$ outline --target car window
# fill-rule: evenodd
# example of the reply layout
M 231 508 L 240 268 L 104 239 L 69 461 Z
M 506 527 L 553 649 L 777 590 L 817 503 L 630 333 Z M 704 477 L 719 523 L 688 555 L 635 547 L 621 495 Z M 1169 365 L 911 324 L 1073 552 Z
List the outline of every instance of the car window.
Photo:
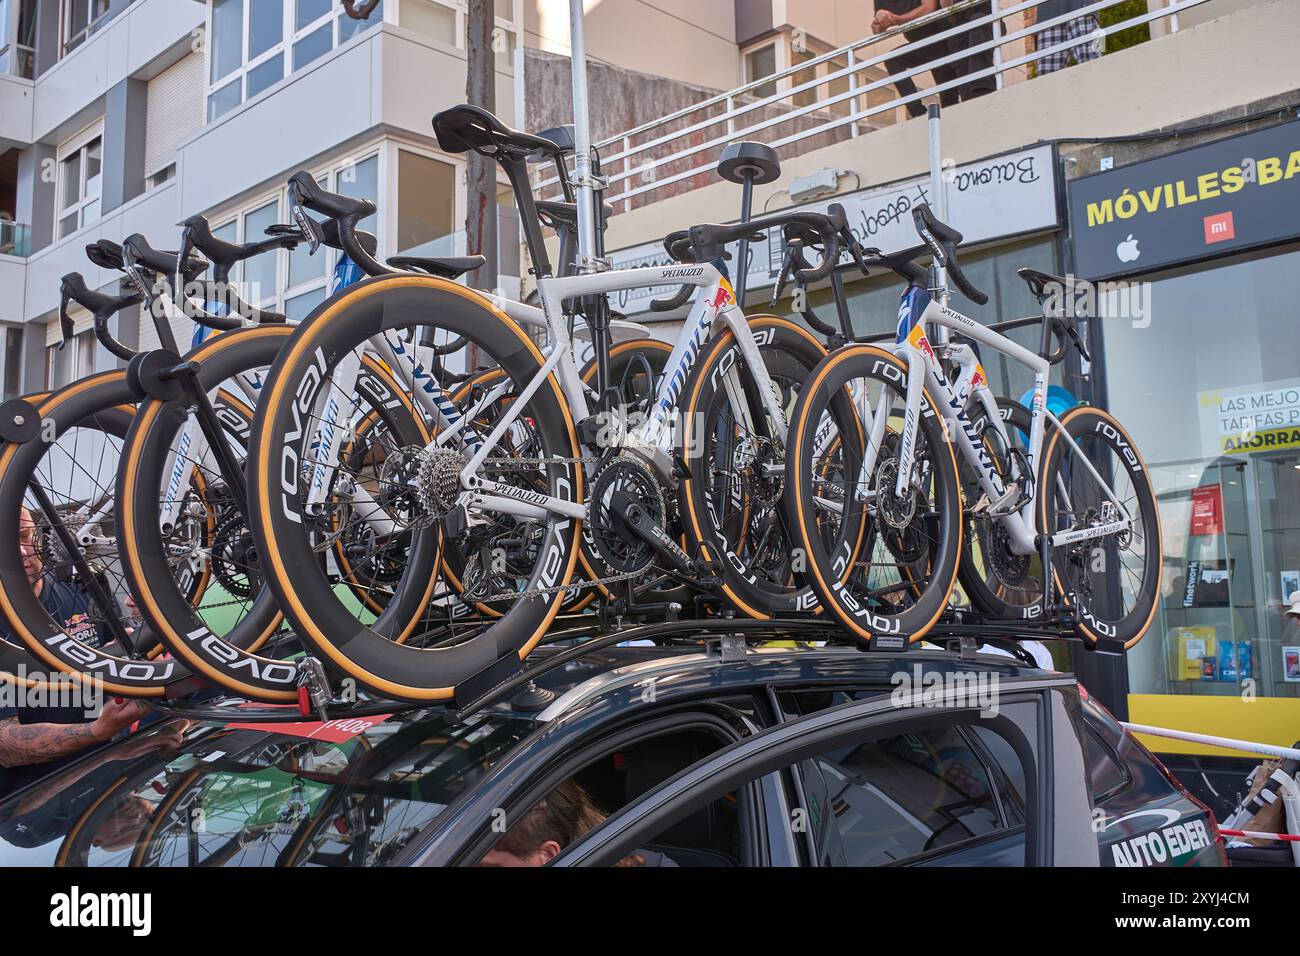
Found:
M 1025 806 L 1023 772 L 1020 761 L 1011 745 L 1000 735 L 976 723 L 958 732 L 968 735 L 965 743 L 974 749 L 985 775 L 995 791 L 1002 825 L 1010 827 L 1025 823 Z M 853 699 L 868 699 L 886 693 L 879 688 L 795 691 L 781 695 L 782 709 L 788 719 Z M 1034 706 L 1026 702 L 1006 704 L 1019 713 L 1019 720 L 1036 720 Z
M 986 768 L 961 733 L 953 727 L 939 730 L 904 734 L 833 750 L 799 763 L 807 798 L 809 819 L 821 866 L 873 866 L 897 863 L 1005 829 Z
M 1109 749 L 1099 738 L 1091 726 L 1087 726 L 1082 735 L 1086 768 L 1095 802 L 1104 800 L 1126 785 L 1128 778 L 1126 771 Z
M 697 727 L 648 737 L 592 760 L 530 807 L 513 810 L 507 828 L 479 862 L 486 866 L 541 866 L 612 813 L 638 799 L 693 764 L 731 743 L 734 737 Z M 671 824 L 617 864 L 621 866 L 697 866 L 720 867 L 741 866 L 741 802 L 733 792 Z
M 90 866 L 255 866 L 278 865 L 369 866 L 389 862 L 423 827 L 441 815 L 451 801 L 481 778 L 533 728 L 529 721 L 484 712 L 460 723 L 436 711 L 423 711 L 322 724 L 203 723 L 190 731 L 181 747 L 144 760 L 113 760 L 114 748 L 102 752 L 103 765 L 87 772 L 75 766 L 0 805 L 0 862 L 34 865 L 56 862 Z

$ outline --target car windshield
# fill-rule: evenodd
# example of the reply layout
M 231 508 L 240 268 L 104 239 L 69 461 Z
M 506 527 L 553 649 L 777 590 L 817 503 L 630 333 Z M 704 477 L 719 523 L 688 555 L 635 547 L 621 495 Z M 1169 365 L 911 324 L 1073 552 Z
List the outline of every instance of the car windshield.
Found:
M 405 845 L 533 728 L 530 721 L 487 712 L 456 723 L 441 710 L 424 710 L 395 715 L 303 723 L 198 722 L 187 727 L 180 747 L 139 747 L 163 729 L 149 729 L 130 739 L 81 761 L 0 803 L 0 865 L 165 866 L 374 866 L 390 862 Z

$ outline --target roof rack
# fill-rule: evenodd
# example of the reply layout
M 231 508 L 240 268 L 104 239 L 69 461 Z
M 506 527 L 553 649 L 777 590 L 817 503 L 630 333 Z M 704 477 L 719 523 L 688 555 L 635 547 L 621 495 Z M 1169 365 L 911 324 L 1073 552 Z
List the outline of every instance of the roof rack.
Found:
M 459 721 L 517 693 L 521 709 L 541 709 L 554 695 L 534 685 L 537 678 L 590 654 L 633 641 L 649 640 L 664 646 L 705 643 L 725 660 L 735 659 L 743 643 L 799 639 L 863 649 L 834 622 L 822 619 L 797 618 L 764 620 L 723 617 L 656 622 L 613 629 L 590 614 L 556 619 L 560 629 L 553 629 L 539 646 L 578 641 L 575 645 L 543 657 L 534 657 L 501 678 L 495 665 L 483 671 L 478 681 L 463 682 L 456 697 L 444 704 Z M 1126 650 L 1120 641 L 1085 642 L 1069 618 L 1034 623 L 995 620 L 964 610 L 956 610 L 934 625 L 923 639 L 970 658 L 982 643 L 1000 648 L 1030 666 L 1037 666 L 1017 641 L 1070 641 L 1101 654 L 1120 655 Z M 354 701 L 330 700 L 325 710 L 273 705 L 150 703 L 149 708 L 164 715 L 199 720 L 228 721 L 235 717 L 242 722 L 300 722 L 328 719 L 345 719 L 404 712 L 440 704 L 436 702 L 412 702 L 368 697 Z M 901 644 L 874 648 L 904 654 L 912 645 L 904 639 Z

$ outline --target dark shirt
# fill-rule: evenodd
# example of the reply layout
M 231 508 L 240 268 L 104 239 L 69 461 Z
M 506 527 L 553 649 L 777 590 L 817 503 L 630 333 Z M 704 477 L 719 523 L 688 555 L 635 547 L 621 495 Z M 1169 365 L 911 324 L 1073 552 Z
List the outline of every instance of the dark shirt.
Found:
M 930 36 L 952 27 L 953 21 L 949 18 L 943 18 L 935 23 L 920 27 L 912 27 L 904 24 L 904 32 L 909 41 Z M 921 0 L 876 0 L 875 6 L 876 10 L 886 10 L 895 14 L 909 14 L 921 5 Z M 925 16 L 932 15 L 935 11 Z
M 72 636 L 91 647 L 102 647 L 107 641 L 106 628 L 90 619 L 89 604 L 83 592 L 66 583 L 57 581 L 47 575 L 43 581 L 39 600 L 53 618 Z M 57 702 L 33 706 L 26 706 L 23 687 L 13 687 L 13 692 L 17 697 L 16 706 L 9 700 L 0 698 L 0 722 L 15 718 L 23 725 L 44 723 L 63 724 L 83 724 L 93 720 L 82 706 L 59 706 Z M 56 760 L 10 768 L 0 766 L 0 798 L 60 768 L 81 754 L 71 754 Z M 52 688 L 49 695 L 68 697 L 71 685 L 61 693 Z M 10 638 L 7 629 L 0 625 L 0 636 Z
M 1090 0 L 1045 0 L 1037 9 L 1037 23 L 1043 23 L 1050 19 L 1076 10 L 1089 4 Z

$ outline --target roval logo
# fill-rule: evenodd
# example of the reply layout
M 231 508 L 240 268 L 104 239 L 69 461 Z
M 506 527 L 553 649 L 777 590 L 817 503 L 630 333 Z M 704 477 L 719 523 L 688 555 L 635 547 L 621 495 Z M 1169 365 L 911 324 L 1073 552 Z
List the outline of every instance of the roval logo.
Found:
M 291 505 L 291 500 L 297 497 L 300 465 L 296 444 L 304 435 L 303 417 L 310 414 L 315 394 L 323 381 L 326 363 L 323 351 L 318 347 L 314 354 L 314 364 L 308 366 L 302 377 L 290 406 L 290 411 L 293 421 L 293 428 L 284 434 L 281 444 L 280 468 L 281 502 L 282 512 L 287 519 L 296 523 L 301 523 L 301 518 Z

